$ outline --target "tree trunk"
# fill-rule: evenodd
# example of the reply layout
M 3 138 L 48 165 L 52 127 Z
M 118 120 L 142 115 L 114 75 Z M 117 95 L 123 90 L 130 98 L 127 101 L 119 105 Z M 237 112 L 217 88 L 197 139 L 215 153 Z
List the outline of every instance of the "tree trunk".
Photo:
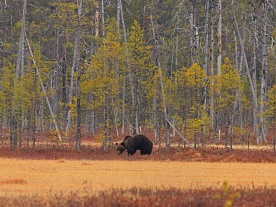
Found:
M 81 112 L 80 93 L 80 84 L 81 70 L 79 62 L 80 58 L 79 45 L 81 43 L 79 43 L 81 31 L 81 24 L 82 6 L 82 0 L 77 0 L 78 14 L 78 26 L 77 30 L 75 47 L 77 47 L 76 52 L 76 57 L 74 57 L 76 62 L 77 81 L 76 86 L 76 97 L 77 101 L 76 106 L 76 120 L 77 124 L 76 129 L 76 149 L 79 150 L 81 149 Z
M 206 75 L 208 75 L 208 61 L 209 43 L 209 6 L 209 0 L 206 0 L 205 7 L 205 25 L 204 29 L 205 37 L 204 56 L 204 63 L 203 68 Z M 207 86 L 204 86 L 203 91 L 203 95 L 202 99 L 203 107 L 204 112 L 206 112 L 207 98 Z M 205 135 L 206 131 L 206 126 L 204 123 L 203 128 L 203 136 Z M 207 80 L 206 77 L 204 81 L 206 84 Z
M 265 0 L 263 1 L 264 7 L 264 11 L 263 26 L 264 24 L 263 31 L 263 41 L 262 60 L 262 64 L 261 83 L 261 93 L 260 112 L 260 123 L 263 141 L 266 142 L 266 131 L 267 127 L 265 123 L 264 112 L 266 109 L 265 104 L 267 100 L 267 90 L 268 72 L 267 59 L 268 55 L 267 42 L 267 23 L 268 15 L 267 17 L 268 9 L 268 5 L 267 0 Z
M 70 82 L 69 97 L 69 107 L 70 107 L 68 111 L 67 117 L 67 121 L 65 133 L 65 139 L 69 138 L 68 137 L 69 131 L 71 127 L 72 119 L 71 121 L 72 107 L 72 103 L 74 87 L 74 75 L 77 68 L 78 70 L 79 66 L 79 53 L 78 55 L 79 47 L 79 38 L 80 31 L 77 31 L 76 33 L 74 49 L 73 64 L 71 70 L 71 78 Z
M 105 26 L 105 21 L 104 17 L 105 13 L 104 6 L 104 0 L 102 0 L 101 5 L 101 14 L 102 26 L 101 24 L 102 28 L 101 27 L 102 31 L 102 37 L 105 37 L 105 28 L 104 24 Z
M 117 0 L 117 15 L 116 19 L 117 27 L 117 31 L 119 34 L 120 26 L 120 18 L 121 4 L 121 0 Z
M 221 39 L 222 35 L 222 5 L 221 0 L 219 0 L 218 3 L 218 13 L 219 11 L 218 18 L 218 34 L 217 32 L 218 43 L 217 47 L 218 51 L 217 64 L 217 73 L 220 77 L 221 73 L 221 69 L 222 55 L 222 37 Z
M 194 22 L 194 2 L 193 4 L 194 0 L 193 2 L 192 0 L 191 5 L 189 18 L 190 28 L 190 44 L 191 48 L 190 53 L 191 61 L 193 64 L 195 60 L 194 59 L 195 42 L 193 41 L 195 41 L 194 38 L 195 40 L 194 35 L 194 27 L 195 29 Z
M 256 6 L 255 4 L 253 15 L 253 38 L 254 36 L 253 43 L 253 62 L 252 69 L 253 73 L 252 77 L 253 81 L 253 85 L 256 92 L 257 90 L 257 54 L 256 56 L 257 52 L 257 32 L 258 34 L 257 27 L 257 23 L 256 10 Z M 253 125 L 254 130 L 255 138 L 256 143 L 259 144 L 260 140 L 259 139 L 260 130 L 259 129 L 258 108 L 258 106 L 254 104 L 253 107 Z M 241 57 L 243 54 L 242 52 Z M 241 60 L 242 62 L 242 57 Z
M 17 61 L 16 68 L 16 75 L 19 80 L 21 76 L 24 72 L 24 52 L 25 34 L 25 24 L 26 24 L 27 0 L 24 0 L 23 3 L 22 21 L 20 37 L 20 41 L 19 45 Z
M 78 71 L 77 81 L 76 90 L 77 103 L 76 106 L 76 119 L 77 123 L 76 128 L 76 149 L 79 150 L 81 149 L 81 114 L 80 97 L 80 68 Z
M 211 31 L 210 35 L 211 35 L 210 55 L 210 70 L 211 82 L 210 87 L 211 85 L 210 92 L 210 117 L 211 121 L 210 125 L 211 133 L 211 138 L 213 138 L 214 128 L 214 12 L 213 14 L 214 8 L 214 1 L 212 0 L 211 11 Z

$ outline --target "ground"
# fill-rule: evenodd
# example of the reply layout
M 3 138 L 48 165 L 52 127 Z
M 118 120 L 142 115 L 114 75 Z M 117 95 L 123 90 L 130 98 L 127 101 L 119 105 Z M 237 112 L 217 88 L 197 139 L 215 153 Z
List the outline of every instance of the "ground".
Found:
M 151 156 L 140 156 L 139 153 L 133 156 L 127 156 L 127 152 L 119 156 L 113 147 L 104 152 L 100 146 L 86 146 L 80 151 L 76 151 L 72 145 L 49 144 L 47 145 L 38 145 L 36 149 L 30 149 L 24 148 L 16 150 L 12 150 L 7 147 L 3 147 L 0 152 L 0 206 L 137 206 L 222 206 L 227 203 L 236 206 L 246 205 L 255 206 L 266 204 L 276 203 L 275 195 L 276 175 L 275 152 L 271 149 L 257 149 L 251 150 L 243 149 L 227 150 L 216 147 L 200 148 L 196 150 L 177 147 L 168 150 L 155 148 Z

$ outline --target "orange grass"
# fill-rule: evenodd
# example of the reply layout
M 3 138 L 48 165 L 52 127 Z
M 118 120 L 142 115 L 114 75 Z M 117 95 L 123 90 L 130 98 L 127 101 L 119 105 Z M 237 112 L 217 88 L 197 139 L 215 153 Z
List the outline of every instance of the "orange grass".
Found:
M 147 160 L 133 161 L 104 161 L 74 160 L 27 160 L 0 158 L 0 195 L 6 195 L 13 196 L 25 194 L 32 194 L 45 195 L 50 192 L 55 193 L 67 193 L 84 191 L 93 193 L 114 188 L 127 189 L 135 187 L 142 188 L 164 189 L 174 187 L 174 188 L 187 190 L 192 189 L 203 189 L 209 187 L 219 188 L 225 180 L 233 186 L 249 187 L 276 186 L 276 164 L 265 163 L 211 163 L 205 162 L 151 161 Z

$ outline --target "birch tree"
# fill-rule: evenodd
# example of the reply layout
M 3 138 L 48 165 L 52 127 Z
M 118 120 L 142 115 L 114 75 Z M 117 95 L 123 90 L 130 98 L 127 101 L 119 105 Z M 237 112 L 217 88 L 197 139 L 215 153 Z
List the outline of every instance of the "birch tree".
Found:
M 269 7 L 268 0 L 262 0 L 264 12 L 263 10 L 263 40 L 262 45 L 263 43 L 262 50 L 262 63 L 261 82 L 261 93 L 260 112 L 260 123 L 261 123 L 263 139 L 266 140 L 266 129 L 267 129 L 266 124 L 265 117 L 264 119 L 263 112 L 266 110 L 265 105 L 265 104 L 267 100 L 267 94 L 268 74 L 268 67 L 267 63 L 268 53 L 267 36 L 268 36 L 267 32 L 268 16 L 268 9 Z

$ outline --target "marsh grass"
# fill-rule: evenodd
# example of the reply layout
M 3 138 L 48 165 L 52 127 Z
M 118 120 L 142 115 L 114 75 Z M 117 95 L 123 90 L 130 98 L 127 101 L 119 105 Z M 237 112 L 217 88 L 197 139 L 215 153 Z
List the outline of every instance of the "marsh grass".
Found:
M 155 148 L 151 156 L 142 157 L 138 154 L 133 156 L 128 156 L 124 154 L 118 157 L 115 149 L 111 148 L 105 152 L 98 146 L 84 146 L 82 150 L 78 152 L 71 145 L 41 145 L 34 149 L 22 148 L 15 151 L 8 148 L 2 148 L 0 152 L 0 206 L 34 206 L 38 207 L 43 206 L 108 206 L 157 206 L 223 206 L 227 204 L 233 206 L 273 206 L 276 202 L 275 191 L 276 181 L 276 157 L 274 152 L 270 150 L 253 150 L 249 151 L 240 149 L 231 151 L 215 147 L 195 149 L 172 147 L 170 151 Z M 226 180 L 228 184 L 226 189 L 224 184 Z

